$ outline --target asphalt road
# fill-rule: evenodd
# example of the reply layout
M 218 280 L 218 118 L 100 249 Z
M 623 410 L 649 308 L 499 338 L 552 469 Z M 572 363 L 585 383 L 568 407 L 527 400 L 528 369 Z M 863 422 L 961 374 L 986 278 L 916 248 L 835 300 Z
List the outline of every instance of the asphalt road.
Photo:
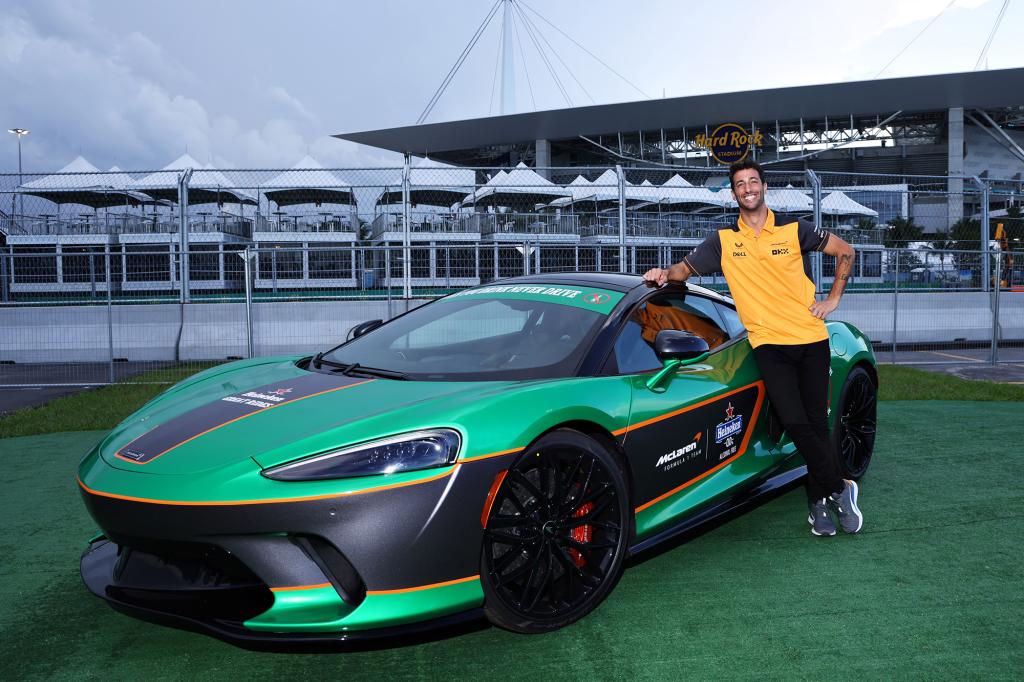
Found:
M 89 384 L 100 385 L 110 382 L 111 370 L 109 363 L 40 363 L 22 364 L 0 364 L 0 411 L 0 416 L 16 410 L 40 405 L 57 398 L 90 389 Z M 168 363 L 145 362 L 141 363 L 114 363 L 113 376 L 115 381 L 121 381 L 144 372 L 172 365 Z

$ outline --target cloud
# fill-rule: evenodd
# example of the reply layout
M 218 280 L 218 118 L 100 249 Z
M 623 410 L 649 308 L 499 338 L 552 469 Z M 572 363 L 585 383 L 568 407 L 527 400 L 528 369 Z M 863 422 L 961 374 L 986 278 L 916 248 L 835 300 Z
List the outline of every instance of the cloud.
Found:
M 60 0 L 34 3 L 0 14 L 0 88 L 14 95 L 0 99 L 0 118 L 9 124 L 26 127 L 33 131 L 23 144 L 25 171 L 53 171 L 81 153 L 99 167 L 119 166 L 126 169 L 157 169 L 187 151 L 201 162 L 226 167 L 279 167 L 291 165 L 315 147 L 323 162 L 371 165 L 394 162 L 386 154 L 353 146 L 326 137 L 324 123 L 297 98 L 281 85 L 260 86 L 226 99 L 244 113 L 255 106 L 263 118 L 257 125 L 243 124 L 236 112 L 214 110 L 195 93 L 202 78 L 175 61 L 155 42 L 139 31 L 116 36 L 91 20 L 89 5 Z M 12 168 L 15 156 L 0 153 L 0 167 Z

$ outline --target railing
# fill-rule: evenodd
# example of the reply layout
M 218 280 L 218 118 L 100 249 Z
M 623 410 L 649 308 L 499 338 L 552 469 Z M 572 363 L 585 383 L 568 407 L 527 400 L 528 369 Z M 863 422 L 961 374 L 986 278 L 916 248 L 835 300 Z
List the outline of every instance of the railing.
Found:
M 178 234 L 180 230 L 180 221 L 174 216 L 142 216 L 117 214 L 95 216 L 91 215 L 68 218 L 48 215 L 16 216 L 6 221 L 11 229 L 7 234 L 25 236 L 57 236 L 102 235 L 115 236 L 123 234 L 140 235 L 155 235 Z M 237 217 L 219 216 L 211 217 L 198 216 L 188 218 L 189 233 L 224 233 L 247 239 L 252 237 L 252 220 Z

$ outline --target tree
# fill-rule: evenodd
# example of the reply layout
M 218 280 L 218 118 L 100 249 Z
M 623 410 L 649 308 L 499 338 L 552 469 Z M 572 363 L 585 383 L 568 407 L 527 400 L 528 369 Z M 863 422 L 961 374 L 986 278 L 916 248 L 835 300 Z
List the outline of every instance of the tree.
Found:
M 923 238 L 923 231 L 921 227 L 914 223 L 912 218 L 894 218 L 889 223 L 889 227 L 885 232 L 883 239 L 884 246 L 891 248 L 898 248 L 906 245 L 906 243 L 913 241 L 921 241 Z
M 945 258 L 950 250 L 956 248 L 956 242 L 952 240 L 949 232 L 937 232 L 929 243 L 932 249 L 938 252 L 937 254 L 940 260 L 940 264 L 944 270 L 944 264 Z
M 957 269 L 961 271 L 968 270 L 972 273 L 972 285 L 978 285 L 981 281 L 981 258 L 979 253 L 981 224 L 979 220 L 964 217 L 954 223 L 950 231 L 950 236 L 958 251 L 952 256 Z M 975 253 L 967 253 L 963 251 L 972 251 Z
M 888 272 L 894 272 L 896 268 L 896 250 L 905 247 L 910 241 L 920 241 L 923 237 L 923 231 L 921 227 L 915 224 L 911 218 L 898 218 L 891 219 L 883 235 L 883 244 L 887 247 L 886 254 L 886 263 Z M 908 250 L 903 252 L 900 256 L 899 267 L 901 271 L 906 272 L 913 268 L 921 265 L 920 259 L 912 252 Z
M 980 240 L 979 238 L 981 227 L 979 220 L 965 217 L 957 221 L 953 224 L 949 233 L 951 238 L 955 243 L 957 249 L 978 249 Z

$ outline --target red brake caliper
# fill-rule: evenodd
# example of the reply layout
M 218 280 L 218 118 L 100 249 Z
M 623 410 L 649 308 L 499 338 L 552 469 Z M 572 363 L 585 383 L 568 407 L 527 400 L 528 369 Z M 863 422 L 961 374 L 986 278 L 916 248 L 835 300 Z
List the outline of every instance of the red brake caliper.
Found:
M 571 533 L 573 540 L 581 544 L 585 544 L 590 542 L 593 536 L 593 525 L 586 524 L 572 528 Z M 577 567 L 581 567 L 586 564 L 586 560 L 579 551 L 571 547 L 568 551 L 574 562 Z M 576 510 L 573 514 L 573 518 L 580 518 L 586 516 L 594 507 L 593 502 L 588 502 Z

